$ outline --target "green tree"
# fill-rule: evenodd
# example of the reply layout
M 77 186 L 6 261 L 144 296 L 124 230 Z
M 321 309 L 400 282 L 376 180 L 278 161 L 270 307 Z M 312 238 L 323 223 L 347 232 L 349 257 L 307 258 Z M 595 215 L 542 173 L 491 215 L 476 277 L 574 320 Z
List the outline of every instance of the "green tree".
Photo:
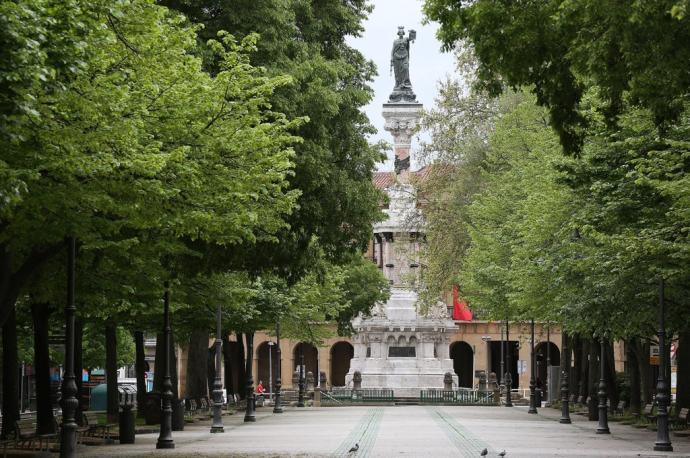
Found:
M 113 248 L 128 249 L 134 254 L 139 243 L 156 242 L 160 255 L 178 250 L 173 244 L 189 239 L 221 244 L 267 239 L 284 224 L 283 218 L 292 208 L 298 193 L 286 190 L 286 177 L 292 166 L 289 144 L 296 139 L 286 131 L 298 125 L 278 113 L 269 111 L 267 98 L 276 87 L 289 81 L 284 77 L 268 77 L 248 63 L 247 52 L 253 47 L 254 37 L 247 37 L 240 46 L 228 36 L 205 47 L 218 58 L 219 72 L 212 76 L 202 70 L 200 58 L 194 56 L 197 45 L 194 28 L 183 26 L 181 18 L 144 0 L 120 3 L 108 11 L 92 11 L 100 24 L 84 32 L 90 58 L 82 71 L 63 91 L 36 93 L 38 117 L 35 125 L 15 127 L 15 135 L 23 140 L 10 143 L 2 155 L 5 176 L 24 176 L 24 189 L 0 213 L 0 253 L 2 270 L 1 323 L 5 320 L 16 299 L 32 274 L 61 248 L 64 236 L 75 235 L 81 242 L 83 251 Z
M 667 0 L 650 2 L 597 0 L 580 1 L 508 2 L 496 0 L 481 0 L 473 2 L 458 2 L 451 0 L 426 0 L 424 10 L 429 19 L 440 22 L 439 38 L 449 50 L 460 40 L 467 40 L 473 45 L 480 62 L 478 73 L 481 87 L 496 95 L 505 88 L 531 87 L 539 104 L 549 109 L 551 122 L 567 152 L 578 153 L 586 135 L 587 117 L 581 104 L 586 93 L 597 87 L 602 102 L 598 108 L 609 125 L 614 125 L 618 117 L 625 109 L 626 102 L 630 101 L 651 111 L 655 125 L 662 128 L 679 120 L 687 97 L 690 79 L 685 70 L 690 54 L 690 19 L 682 12 L 686 2 Z
M 322 253 L 329 259 L 339 263 L 348 261 L 351 255 L 363 251 L 371 236 L 372 223 L 382 217 L 378 207 L 382 196 L 371 183 L 376 163 L 383 160 L 380 145 L 369 145 L 366 136 L 374 130 L 361 108 L 372 98 L 372 90 L 368 85 L 375 72 L 373 64 L 346 43 L 346 36 L 357 36 L 362 30 L 362 22 L 371 9 L 364 0 L 316 2 L 296 0 L 261 0 L 257 2 L 242 0 L 211 0 L 200 2 L 166 0 L 161 3 L 184 13 L 192 22 L 205 24 L 199 35 L 201 41 L 214 37 L 220 30 L 228 30 L 240 38 L 256 32 L 260 34 L 256 52 L 252 54 L 252 63 L 265 67 L 270 75 L 287 74 L 292 77 L 292 84 L 280 86 L 271 98 L 273 108 L 292 117 L 307 116 L 310 121 L 291 131 L 304 140 L 295 146 L 295 169 L 289 180 L 291 189 L 300 191 L 297 208 L 287 219 L 288 225 L 278 236 L 281 244 L 265 243 L 239 246 L 230 253 L 238 267 L 264 276 L 264 271 L 276 272 L 293 282 L 310 270 L 314 262 L 313 255 Z M 212 57 L 206 59 L 207 68 L 213 73 L 217 67 L 216 60 Z M 310 246 L 317 239 L 318 247 Z

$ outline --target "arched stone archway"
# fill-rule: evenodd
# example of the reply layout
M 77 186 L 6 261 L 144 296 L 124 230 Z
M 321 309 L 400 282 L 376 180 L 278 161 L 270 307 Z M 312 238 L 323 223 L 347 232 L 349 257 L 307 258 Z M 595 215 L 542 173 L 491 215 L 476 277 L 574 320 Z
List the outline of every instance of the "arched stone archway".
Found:
M 256 352 L 257 356 L 257 372 L 255 382 L 257 385 L 259 381 L 262 381 L 264 387 L 268 392 L 272 392 L 272 388 L 268 388 L 275 383 L 275 379 L 278 369 L 277 355 L 275 345 L 269 345 L 269 342 L 262 342 L 258 347 Z M 269 371 L 269 360 L 272 366 L 271 371 Z M 270 359 L 269 356 L 269 351 L 270 353 Z
M 547 374 L 547 352 L 550 359 L 550 366 L 560 366 L 560 352 L 558 346 L 552 342 L 540 342 L 535 347 L 536 374 L 537 378 L 537 385 L 546 388 Z M 550 347 L 550 351 L 546 350 Z
M 453 361 L 454 370 L 458 377 L 458 382 L 460 387 L 467 387 L 471 388 L 473 385 L 473 360 L 474 356 L 471 345 L 463 341 L 457 341 L 450 344 L 450 350 L 449 348 L 450 357 Z
M 331 386 L 345 386 L 345 377 L 349 370 L 350 366 L 350 362 L 354 355 L 354 347 L 348 342 L 343 341 L 335 343 L 331 348 L 330 353 L 331 360 L 330 375 L 331 380 L 329 381 Z
M 316 347 L 310 343 L 302 342 L 294 346 L 293 353 L 293 372 L 298 369 L 300 360 L 300 350 L 302 350 L 304 354 L 305 375 L 311 371 L 314 375 L 314 380 L 318 381 L 319 368 L 318 365 L 318 352 Z

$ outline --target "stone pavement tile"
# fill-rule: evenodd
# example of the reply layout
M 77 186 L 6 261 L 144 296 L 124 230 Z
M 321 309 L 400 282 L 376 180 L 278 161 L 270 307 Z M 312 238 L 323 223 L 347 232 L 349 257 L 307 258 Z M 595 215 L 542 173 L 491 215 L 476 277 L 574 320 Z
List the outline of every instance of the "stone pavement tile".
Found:
M 157 434 L 138 435 L 134 445 L 116 445 L 93 447 L 83 447 L 80 451 L 80 456 L 88 457 L 145 456 L 272 456 L 280 457 L 293 455 L 310 456 L 327 456 L 334 452 L 368 409 L 343 407 L 344 408 L 328 409 L 286 409 L 284 414 L 272 414 L 269 409 L 258 411 L 256 423 L 244 423 L 242 414 L 224 417 L 225 433 L 212 434 L 208 431 L 211 423 L 187 425 L 184 431 L 172 432 L 176 447 L 172 450 L 155 450 Z
M 650 457 L 665 456 L 690 457 L 690 442 L 674 443 L 675 451 L 671 454 L 653 451 L 655 433 L 610 422 L 611 435 L 599 435 L 595 433 L 596 422 L 590 422 L 582 417 L 574 417 L 571 425 L 558 424 L 560 413 L 554 409 L 540 409 L 539 415 L 529 415 L 526 407 L 503 408 L 463 407 L 446 407 L 445 410 L 472 433 L 490 443 L 495 451 L 507 450 L 506 457 L 625 457 L 629 456 Z
M 370 455 L 378 457 L 392 456 L 423 457 L 427 456 L 434 457 L 460 457 L 457 450 L 444 432 L 435 422 L 429 409 L 418 406 L 410 406 L 408 407 L 394 407 L 386 408 L 384 416 L 375 445 Z
M 172 433 L 177 447 L 173 450 L 155 450 L 157 434 L 137 435 L 136 444 L 92 447 L 81 446 L 79 455 L 88 457 L 139 456 L 241 456 L 279 457 L 288 456 L 317 457 L 334 456 L 359 457 L 475 457 L 486 447 L 490 457 L 496 457 L 501 450 L 506 450 L 506 458 L 527 457 L 690 457 L 690 438 L 672 438 L 675 451 L 667 454 L 652 451 L 656 433 L 611 422 L 611 435 L 595 435 L 596 423 L 574 415 L 572 425 L 558 424 L 559 412 L 554 409 L 540 409 L 539 415 L 529 415 L 525 407 L 403 406 L 395 407 L 355 406 L 347 407 L 288 409 L 281 415 L 273 415 L 269 409 L 258 409 L 256 423 L 244 423 L 242 414 L 224 417 L 226 433 L 212 435 L 209 430 L 210 423 L 189 425 L 184 431 Z M 347 453 L 356 442 L 360 447 L 356 453 Z

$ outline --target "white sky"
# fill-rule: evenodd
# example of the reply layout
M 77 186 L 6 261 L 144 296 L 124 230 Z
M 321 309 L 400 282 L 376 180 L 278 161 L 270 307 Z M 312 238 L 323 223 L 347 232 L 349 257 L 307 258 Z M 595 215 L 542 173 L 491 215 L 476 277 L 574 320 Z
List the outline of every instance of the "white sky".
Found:
M 422 0 L 371 0 L 374 9 L 365 24 L 365 30 L 361 37 L 349 40 L 351 44 L 376 64 L 379 74 L 373 82 L 374 100 L 364 108 L 370 120 L 379 132 L 371 138 L 372 143 L 382 139 L 392 144 L 392 137 L 383 129 L 382 104 L 386 102 L 394 86 L 394 79 L 389 72 L 390 54 L 393 41 L 396 37 L 397 26 L 404 26 L 406 31 L 413 29 L 417 31 L 417 40 L 411 45 L 410 58 L 410 78 L 418 101 L 423 104 L 425 109 L 429 109 L 433 106 L 437 91 L 437 82 L 454 72 L 454 61 L 451 53 L 441 53 L 441 43 L 436 39 L 437 22 L 423 25 Z M 392 170 L 392 160 L 393 154 L 392 149 L 388 154 L 389 160 L 379 166 L 379 170 Z M 411 168 L 416 170 L 415 156 L 413 152 Z M 412 147 L 414 150 L 420 139 L 414 139 Z M 424 139 L 423 132 L 420 138 Z

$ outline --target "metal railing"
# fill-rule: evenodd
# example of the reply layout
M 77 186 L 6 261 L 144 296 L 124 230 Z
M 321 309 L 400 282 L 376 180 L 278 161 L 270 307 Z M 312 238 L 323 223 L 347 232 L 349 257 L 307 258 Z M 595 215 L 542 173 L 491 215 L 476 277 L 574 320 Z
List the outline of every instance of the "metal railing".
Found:
M 420 391 L 420 402 L 425 403 L 436 403 L 462 405 L 498 405 L 493 392 L 489 391 L 483 391 L 471 389 L 445 390 L 441 389 L 428 389 Z
M 338 405 L 358 403 L 379 402 L 394 402 L 394 393 L 393 389 L 377 388 L 349 389 L 343 388 L 335 388 L 330 391 L 323 391 L 321 400 L 322 404 L 333 405 Z

